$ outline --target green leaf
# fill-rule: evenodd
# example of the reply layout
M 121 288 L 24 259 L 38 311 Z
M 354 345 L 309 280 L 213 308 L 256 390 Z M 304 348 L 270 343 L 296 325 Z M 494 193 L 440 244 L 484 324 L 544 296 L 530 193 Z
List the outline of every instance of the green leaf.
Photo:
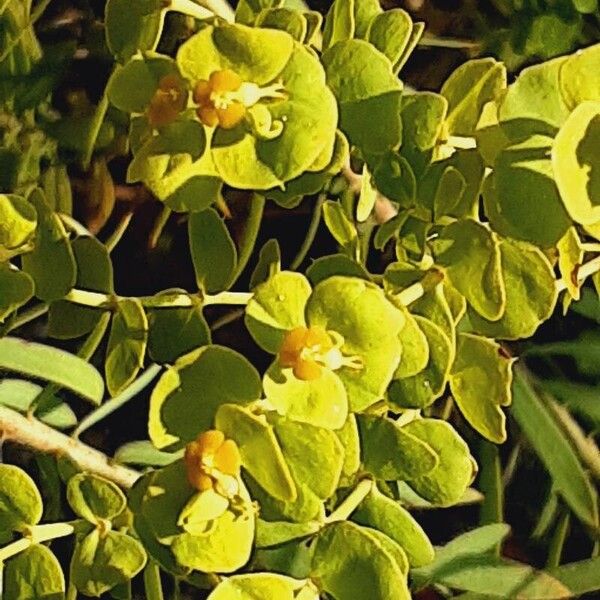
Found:
M 281 271 L 281 252 L 278 241 L 274 238 L 267 241 L 260 250 L 258 262 L 252 273 L 250 280 L 250 289 L 253 289 L 276 274 Z
M 81 359 L 65 351 L 48 346 L 11 337 L 0 338 L 0 368 L 10 371 L 15 371 L 33 377 L 53 382 L 63 388 L 67 388 L 95 404 L 100 404 L 104 391 L 104 384 L 101 376 L 93 366 Z
M 580 290 L 583 282 L 579 281 L 577 274 L 580 267 L 583 263 L 584 257 L 584 249 L 580 238 L 575 227 L 570 227 L 565 234 L 557 244 L 558 258 L 558 264 L 561 280 L 567 291 L 569 300 L 580 300 Z
M 245 404 L 258 399 L 261 393 L 260 378 L 254 367 L 241 355 L 231 349 L 214 345 L 199 348 L 179 358 L 172 367 L 165 372 L 158 381 L 150 398 L 149 429 L 150 439 L 158 449 L 178 449 L 194 439 L 203 431 L 210 429 L 218 409 L 223 404 L 230 403 Z
M 125 496 L 118 486 L 106 479 L 92 474 L 82 473 L 76 475 L 69 480 L 67 487 L 67 499 L 74 512 L 91 523 L 98 524 L 106 520 L 111 521 L 118 516 L 125 510 L 127 501 Z
M 409 208 L 413 206 L 415 202 L 417 189 L 417 182 L 412 167 L 408 160 L 396 152 L 390 151 L 381 158 L 374 170 L 373 174 L 375 185 L 380 192 L 390 199 L 396 201 L 403 207 Z M 397 234 L 398 230 L 406 221 L 408 214 L 401 211 L 396 217 L 381 225 L 380 230 L 394 227 L 389 234 L 390 237 Z M 387 240 L 384 242 L 376 241 L 377 245 L 382 247 Z
M 354 600 L 358 598 L 369 598 L 375 600 L 397 600 L 410 598 L 406 580 L 393 556 L 385 549 L 376 536 L 372 535 L 369 530 L 349 522 L 342 522 L 329 525 L 318 534 L 312 565 L 311 578 L 319 581 L 321 589 L 339 600 Z
M 285 521 L 268 521 L 257 519 L 256 544 L 257 548 L 263 548 L 275 546 L 291 541 L 305 538 L 315 533 L 321 528 L 321 524 L 316 521 L 311 521 L 303 523 L 292 523 Z
M 350 40 L 354 37 L 355 27 L 355 17 L 354 10 L 355 0 L 335 0 L 332 4 L 326 16 L 324 27 L 322 49 L 326 50 L 340 41 Z
M 93 237 L 79 237 L 72 242 L 72 247 L 77 267 L 76 287 L 80 289 L 108 294 L 114 293 L 112 262 L 107 249 L 100 241 Z M 67 301 L 58 300 L 51 304 L 49 312 L 49 335 L 59 339 L 70 339 L 83 336 L 91 332 L 97 324 L 102 315 L 102 311 L 95 309 L 74 304 Z
M 323 204 L 323 217 L 328 229 L 336 241 L 350 254 L 354 254 L 356 250 L 356 246 L 358 239 L 358 234 L 354 223 L 350 220 L 339 202 L 328 200 Z
M 125 62 L 138 51 L 154 50 L 162 32 L 164 17 L 164 3 L 159 0 L 139 0 L 133 5 L 127 0 L 108 0 L 105 12 L 105 26 L 108 48 L 120 62 Z M 127 13 L 127 19 L 122 18 Z
M 80 593 L 89 596 L 99 596 L 115 587 L 131 580 L 142 570 L 146 563 L 147 558 L 143 546 L 135 539 L 123 533 L 115 531 L 107 531 L 102 536 L 100 530 L 96 528 L 77 542 L 71 561 L 70 572 L 70 580 Z
M 405 428 L 399 426 L 390 418 L 364 414 L 356 416 L 360 434 L 363 466 L 366 471 L 380 480 L 413 479 L 422 474 L 432 471 L 438 463 L 438 457 L 432 446 L 413 435 Z
M 0 531 L 22 531 L 29 527 L 36 525 L 42 519 L 43 508 L 41 496 L 33 480 L 21 469 L 15 466 L 6 464 L 0 464 Z
M 379 0 L 354 0 L 354 9 L 355 31 L 354 37 L 360 39 L 366 39 L 368 34 L 368 29 L 374 17 L 383 12 Z
M 22 600 L 63 600 L 65 596 L 65 578 L 59 561 L 50 549 L 40 544 L 31 546 L 6 562 L 3 575 L 4 583 L 3 587 L 4 597 Z
M 384 533 L 401 546 L 406 553 L 412 569 L 431 563 L 434 558 L 434 549 L 425 532 L 413 517 L 397 502 L 386 496 L 375 487 L 351 516 L 352 520 L 358 524 L 374 528 Z
M 413 28 L 413 23 L 409 14 L 405 11 L 399 8 L 395 8 L 375 15 L 371 21 L 368 30 L 368 41 L 372 44 L 387 57 L 394 67 L 394 74 L 399 72 L 401 64 L 401 60 L 409 45 Z
M 242 23 L 248 25 L 254 25 L 257 18 L 262 10 L 279 7 L 283 4 L 283 0 L 241 0 L 237 4 L 235 12 L 235 19 L 236 23 Z
M 510 404 L 511 400 L 512 366 L 514 360 L 504 355 L 501 346 L 492 340 L 466 333 L 458 334 L 457 355 L 451 371 L 450 386 L 452 393 L 463 415 L 471 425 L 475 429 L 485 438 L 496 443 L 503 443 L 506 439 L 506 418 L 501 408 Z
M 436 419 L 417 419 L 405 425 L 403 429 L 408 433 L 416 437 L 433 449 L 439 455 L 439 460 L 436 466 L 428 472 L 415 478 L 408 480 L 409 486 L 422 497 L 434 504 L 441 506 L 451 506 L 459 501 L 472 481 L 476 472 L 476 465 L 470 453 L 467 445 L 452 426 L 444 421 Z
M 35 249 L 22 257 L 23 270 L 31 276 L 35 283 L 36 296 L 40 299 L 46 301 L 56 300 L 65 296 L 74 286 L 76 279 L 76 265 L 73 251 L 66 232 L 59 218 L 47 205 L 41 191 L 36 189 L 30 194 L 29 199 L 37 211 L 37 227 L 35 237 Z
M 513 402 L 512 413 L 527 439 L 550 474 L 556 490 L 582 522 L 592 528 L 598 528 L 598 507 L 596 494 L 588 475 L 584 470 L 569 440 L 558 423 L 546 407 L 543 401 L 535 392 L 523 374 L 517 369 L 513 385 Z
M 273 354 L 277 353 L 283 341 L 284 336 L 289 330 L 306 325 L 304 314 L 306 303 L 311 293 L 311 287 L 307 279 L 301 274 L 285 271 L 276 274 L 255 288 L 253 296 L 246 306 L 245 324 L 254 339 L 261 348 Z
M 507 85 L 507 75 L 505 66 L 501 63 L 492 58 L 483 58 L 468 61 L 456 69 L 442 86 L 441 93 L 448 101 L 448 112 L 446 120 L 446 125 L 451 135 L 470 136 L 474 133 L 482 111 L 485 104 L 498 98 Z
M 342 467 L 342 479 L 352 478 L 360 468 L 361 454 L 360 440 L 357 422 L 356 418 L 354 414 L 349 414 L 348 418 L 344 426 L 335 432 L 341 442 L 344 449 L 344 461 Z
M 275 434 L 279 442 L 285 459 L 296 482 L 307 485 L 310 490 L 318 497 L 323 500 L 330 498 L 338 487 L 344 460 L 344 448 L 336 434 L 329 429 L 292 421 L 284 418 L 277 418 L 274 423 Z
M 298 11 L 291 8 L 281 7 L 262 10 L 256 21 L 257 26 L 285 31 L 297 41 L 302 43 L 306 39 L 308 28 L 307 20 L 303 14 Z
M 440 266 L 445 267 L 449 280 L 458 291 L 463 294 L 473 309 L 486 318 L 493 321 L 501 317 L 505 309 L 506 293 L 501 274 L 500 252 L 498 242 L 491 232 L 481 224 L 470 218 L 456 222 L 444 228 L 433 244 L 436 261 Z
M 142 367 L 147 346 L 148 332 L 148 320 L 141 303 L 138 299 L 131 298 L 122 300 L 118 303 L 116 312 L 113 317 L 106 355 L 105 368 L 107 387 L 112 397 L 116 396 L 134 381 L 139 371 Z
M 428 339 L 426 335 L 419 325 L 418 319 L 405 310 L 404 312 L 405 324 L 400 333 L 400 339 L 402 350 L 401 361 L 394 375 L 394 379 L 399 379 L 412 377 L 423 371 L 429 363 L 430 355 L 430 351 Z
M 340 110 L 340 128 L 348 137 L 351 143 L 367 153 L 382 153 L 397 146 L 401 142 L 402 133 L 400 112 L 402 84 L 394 75 L 390 61 L 369 43 L 361 40 L 347 40 L 334 45 L 323 54 L 322 59 L 327 76 L 327 82 L 336 96 Z
M 559 128 L 569 115 L 569 111 L 560 93 L 559 84 L 560 71 L 567 58 L 562 57 L 529 67 L 523 70 L 515 82 L 510 85 L 506 94 L 500 105 L 499 114 L 499 121 L 508 128 L 509 134 L 512 127 L 523 138 L 528 132 L 551 135 Z
M 0 381 L 0 404 L 24 414 L 28 413 L 33 403 L 43 391 L 42 387 L 31 382 L 22 380 L 5 378 Z M 49 400 L 49 406 L 42 411 L 38 410 L 36 413 L 36 417 L 46 424 L 57 429 L 68 429 L 77 425 L 77 417 L 69 405 L 59 400 L 56 396 L 52 396 Z
M 571 223 L 562 201 L 555 181 L 553 167 L 549 157 L 552 140 L 545 136 L 534 135 L 523 142 L 508 147 L 499 154 L 496 160 L 494 172 L 485 182 L 483 190 L 485 212 L 493 229 L 502 235 L 531 242 L 542 247 L 553 246 L 562 238 Z
M 366 280 L 370 280 L 370 275 L 361 265 L 343 254 L 336 254 L 317 258 L 307 269 L 305 273 L 313 286 L 324 280 L 336 275 L 341 275 L 361 278 Z
M 562 583 L 576 596 L 582 594 L 596 591 L 600 589 L 600 558 L 596 557 L 590 559 L 577 562 L 564 564 L 549 571 L 550 575 Z
M 188 229 L 190 248 L 197 283 L 200 289 L 204 290 L 208 293 L 214 293 L 229 289 L 233 282 L 237 263 L 237 250 L 229 232 L 222 219 L 214 209 L 210 208 L 203 211 L 190 214 L 188 225 Z
M 484 526 L 460 535 L 441 548 L 436 548 L 435 559 L 431 564 L 421 568 L 413 570 L 412 574 L 418 587 L 423 587 L 428 583 L 437 581 L 455 565 L 469 559 L 493 552 L 510 532 L 510 525 L 499 523 Z
M 587 101 L 600 101 L 600 77 L 597 72 L 600 64 L 600 44 L 596 44 L 578 51 L 569 57 L 560 67 L 559 82 L 561 95 L 569 109 L 573 110 L 580 104 Z M 591 4 L 595 4 L 596 8 L 590 12 L 597 10 L 598 4 L 597 0 L 586 0 Z
M 28 274 L 21 271 L 13 271 L 6 263 L 0 263 L 0 323 L 4 322 L 4 320 L 16 310 L 28 302 L 34 294 L 34 282 Z
M 469 309 L 468 316 L 474 332 L 490 337 L 504 339 L 517 339 L 530 337 L 544 320 L 550 317 L 556 304 L 557 294 L 553 270 L 547 258 L 539 249 L 529 244 L 505 239 L 500 244 L 502 275 L 506 290 L 506 308 L 501 318 L 495 322 L 487 321 Z
M 309 380 L 301 380 L 294 376 L 291 368 L 282 368 L 276 360 L 268 369 L 263 379 L 263 385 L 266 398 L 278 412 L 292 420 L 330 429 L 337 429 L 343 426 L 348 414 L 348 396 L 343 383 L 336 373 L 323 367 L 320 375 L 317 379 Z
M 342 367 L 335 372 L 346 387 L 350 409 L 354 411 L 361 411 L 382 398 L 399 363 L 401 351 L 398 335 L 404 323 L 403 315 L 385 296 L 382 290 L 373 283 L 357 278 L 335 276 L 320 282 L 315 288 L 307 303 L 306 310 L 307 323 L 311 326 L 317 326 L 327 331 L 333 331 L 342 336 L 344 341 L 340 349 L 343 356 L 358 357 L 362 364 L 360 368 Z
M 4 260 L 14 254 L 31 239 L 36 229 L 37 219 L 37 214 L 33 206 L 22 197 L 15 195 L 0 194 L 0 260 Z
M 208 600 L 255 600 L 259 598 L 263 600 L 318 600 L 318 591 L 306 588 L 310 593 L 306 595 L 299 591 L 306 586 L 304 582 L 293 579 L 289 577 L 272 573 L 253 573 L 233 576 L 222 581 L 209 595 Z
M 293 501 L 296 497 L 296 489 L 293 479 L 272 425 L 268 424 L 265 419 L 254 415 L 247 409 L 235 405 L 227 404 L 220 407 L 215 418 L 215 427 L 223 432 L 227 438 L 233 439 L 239 447 L 243 466 L 264 490 L 273 497 L 282 501 Z
M 149 440 L 141 440 L 127 443 L 120 447 L 116 452 L 113 459 L 118 463 L 144 466 L 161 467 L 166 466 L 178 459 L 178 454 L 159 451 L 152 444 Z
M 399 407 L 407 408 L 423 408 L 430 405 L 443 394 L 450 373 L 450 369 L 454 358 L 454 347 L 442 329 L 432 321 L 415 314 L 414 319 L 418 327 L 425 336 L 428 349 L 428 360 L 425 368 L 414 375 L 399 379 L 396 374 L 389 388 L 388 393 L 390 402 Z
M 596 150 L 600 141 L 600 101 L 583 103 L 574 110 L 560 130 L 554 141 L 552 148 L 552 163 L 553 171 L 562 200 L 570 216 L 578 223 L 593 224 L 600 220 L 600 186 L 597 175 L 600 165 Z

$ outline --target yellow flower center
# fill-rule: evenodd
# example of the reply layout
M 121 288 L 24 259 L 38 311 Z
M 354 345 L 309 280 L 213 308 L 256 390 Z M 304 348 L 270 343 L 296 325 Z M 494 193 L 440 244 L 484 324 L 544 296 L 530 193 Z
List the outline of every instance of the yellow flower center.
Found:
M 180 113 L 185 109 L 187 104 L 188 92 L 185 82 L 176 74 L 170 74 L 161 78 L 159 82 L 158 87 L 152 98 L 147 112 L 148 120 L 153 127 L 163 127 L 175 121 Z
M 188 480 L 192 486 L 200 491 L 212 489 L 229 499 L 237 494 L 239 486 L 238 481 L 241 465 L 241 459 L 238 447 L 232 439 L 226 439 L 222 432 L 215 430 L 210 430 L 199 435 L 196 440 L 186 446 L 184 458 Z
M 292 368 L 295 376 L 301 380 L 308 381 L 317 379 L 321 376 L 323 367 L 334 371 L 344 367 L 359 369 L 363 367 L 363 362 L 359 356 L 345 356 L 340 352 L 345 340 L 336 332 L 328 332 L 320 327 L 297 327 L 286 334 L 278 355 L 280 365 L 285 368 Z
M 220 126 L 225 129 L 231 129 L 238 125 L 245 117 L 247 109 L 253 106 L 263 99 L 284 99 L 285 95 L 282 85 L 278 83 L 263 87 L 250 82 L 244 82 L 237 73 L 229 69 L 212 72 L 208 80 L 199 80 L 194 88 L 193 99 L 198 104 L 197 115 L 201 122 L 207 126 L 212 127 Z

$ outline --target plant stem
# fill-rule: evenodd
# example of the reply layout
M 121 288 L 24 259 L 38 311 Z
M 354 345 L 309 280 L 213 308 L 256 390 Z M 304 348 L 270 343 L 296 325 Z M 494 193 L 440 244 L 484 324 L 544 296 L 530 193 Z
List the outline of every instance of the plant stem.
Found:
M 107 89 L 106 88 L 101 99 L 95 110 L 85 141 L 85 150 L 82 157 L 82 167 L 84 171 L 88 170 L 90 166 L 96 142 L 107 112 L 109 105 Z
M 77 596 L 78 594 L 77 590 L 75 586 L 72 582 L 69 582 L 66 595 L 65 600 L 77 600 Z
M 49 305 L 45 303 L 41 303 L 30 308 L 21 313 L 21 314 L 5 327 L 4 333 L 7 334 L 46 314 L 49 310 Z
M 164 596 L 163 592 L 159 566 L 154 561 L 149 560 L 144 570 L 143 575 L 146 596 L 146 600 L 164 600 Z
M 324 521 L 328 524 L 340 521 L 346 520 L 356 509 L 371 491 L 373 488 L 374 482 L 370 479 L 362 479 L 355 488 L 331 514 Z
M 570 513 L 568 509 L 564 508 L 562 510 L 557 524 L 551 541 L 547 560 L 546 564 L 546 568 L 553 568 L 559 566 L 565 541 L 567 536 L 570 524 Z
M 0 565 L 5 561 L 25 550 L 34 544 L 46 542 L 55 539 L 68 536 L 73 534 L 75 530 L 73 525 L 69 523 L 54 523 L 50 524 L 38 525 L 31 528 L 30 532 L 22 538 L 0 549 Z
M 99 422 L 101 421 L 120 408 L 136 396 L 152 382 L 161 371 L 162 367 L 157 364 L 152 364 L 133 382 L 122 392 L 93 411 L 82 420 L 72 434 L 73 437 L 77 439 L 83 433 Z
M 581 266 L 577 272 L 577 281 L 584 281 L 588 277 L 600 271 L 600 256 L 596 256 L 596 257 Z M 556 288 L 558 292 L 563 292 L 566 288 L 566 283 L 562 280 L 557 280 L 556 284 Z
M 289 269 L 293 271 L 299 268 L 304 260 L 314 241 L 322 216 L 322 208 L 324 203 L 328 196 L 324 193 L 318 196 L 307 232 L 302 244 L 296 256 L 290 264 Z
M 249 260 L 255 246 L 263 214 L 266 201 L 265 197 L 255 193 L 251 196 L 249 213 L 241 236 L 238 252 L 238 262 L 231 281 L 235 282 L 238 279 L 244 270 Z
M 251 299 L 253 295 L 252 293 L 238 292 L 222 292 L 213 296 L 207 295 L 204 299 L 203 304 L 204 306 L 215 305 L 246 305 Z
M 484 500 L 480 508 L 479 520 L 480 525 L 484 525 L 503 522 L 503 491 L 501 475 L 501 467 L 498 449 L 496 445 L 484 439 L 480 445 L 480 461 L 481 467 L 479 483 L 479 489 L 484 495 Z M 500 556 L 500 544 L 493 549 L 496 555 Z
M 236 309 L 218 319 L 212 324 L 210 328 L 213 332 L 235 321 L 244 315 L 245 311 L 244 309 Z
M 210 18 L 216 15 L 220 16 L 222 15 L 218 15 L 217 10 L 212 10 L 196 3 L 191 0 L 171 0 L 168 10 L 179 12 L 200 20 Z M 222 7 L 215 7 L 220 10 Z
M 33 418 L 23 416 L 17 412 L 0 405 L 0 435 L 5 439 L 44 453 L 65 457 L 78 464 L 81 469 L 104 477 L 125 488 L 130 488 L 140 476 L 138 472 L 116 464 L 112 464 L 111 460 L 103 453 L 66 435 L 61 433 Z
M 173 211 L 169 207 L 165 206 L 156 220 L 151 231 L 148 242 L 148 248 L 152 249 L 156 248 L 161 235 Z
M 107 239 L 104 244 L 109 253 L 113 251 L 113 250 L 122 238 L 128 227 L 132 219 L 134 213 L 131 211 L 124 214 L 118 224 L 116 228 L 113 232 Z

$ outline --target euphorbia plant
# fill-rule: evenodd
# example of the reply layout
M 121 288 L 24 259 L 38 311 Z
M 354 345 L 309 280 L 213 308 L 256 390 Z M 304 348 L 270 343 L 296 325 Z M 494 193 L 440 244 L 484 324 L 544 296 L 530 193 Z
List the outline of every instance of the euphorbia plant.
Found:
M 450 506 L 482 499 L 472 486 L 478 467 L 456 425 L 460 413 L 476 435 L 497 445 L 505 441 L 514 362 L 508 342 L 530 337 L 553 312 L 560 294 L 565 307 L 578 297 L 582 283 L 600 269 L 600 260 L 585 256 L 599 241 L 600 45 L 526 69 L 508 86 L 505 66 L 488 57 L 469 61 L 452 73 L 439 94 L 404 89 L 399 74 L 424 32 L 402 9 L 382 11 L 377 0 L 335 0 L 323 24 L 321 14 L 265 1 L 240 0 L 235 14 L 212 12 L 188 0 L 165 2 L 108 0 L 105 27 L 114 66 L 103 97 L 90 120 L 77 160 L 96 165 L 96 185 L 111 188 L 106 156 L 128 157 L 127 183 L 141 182 L 165 207 L 154 232 L 157 236 L 173 210 L 186 219 L 196 290 L 158 290 L 151 296 L 122 296 L 114 289 L 111 252 L 129 222 L 127 217 L 102 242 L 77 221 L 57 190 L 60 173 L 65 189 L 60 116 L 49 124 L 40 105 L 20 111 L 13 96 L 3 109 L 48 137 L 49 166 L 35 152 L 27 162 L 15 161 L 0 199 L 0 369 L 0 432 L 7 439 L 56 456 L 74 521 L 39 525 L 44 510 L 35 482 L 16 466 L 0 465 L 0 554 L 6 599 L 95 596 L 131 597 L 130 583 L 143 569 L 146 598 L 161 598 L 166 579 L 204 589 L 210 599 L 401 599 L 426 586 L 506 597 L 529 597 L 560 598 L 575 595 L 563 573 L 548 574 L 490 555 L 507 533 L 505 526 L 489 526 L 436 550 L 410 508 Z M 251 260 L 266 200 L 291 210 L 307 196 L 315 214 L 298 257 L 284 269 L 276 240 L 261 249 L 246 291 L 237 282 Z M 79 436 L 147 388 L 151 386 L 147 441 L 133 441 L 117 451 L 116 462 L 79 441 Z M 244 326 L 271 363 L 263 372 L 237 350 L 214 343 L 204 308 L 217 305 L 243 305 Z M 167 9 L 190 15 L 190 32 L 172 56 L 158 52 Z M 340 248 L 337 254 L 318 257 L 300 273 L 321 217 Z M 599 531 L 595 489 L 575 499 L 565 491 L 563 497 L 587 529 Z M 243 192 L 250 209 L 243 233 L 235 242 L 228 226 L 231 199 Z M 68 583 L 47 541 L 75 535 Z M 25 325 L 49 312 L 46 341 L 27 341 Z M 94 410 L 80 420 L 69 406 L 74 394 L 94 404 Z M 113 139 L 101 144 L 100 133 L 120 126 L 127 147 Z M 10 137 L 3 151 L 21 157 L 24 150 Z M 499 580 L 468 574 L 475 563 Z M 64 339 L 76 355 L 58 347 Z M 145 467 L 138 472 L 120 463 Z

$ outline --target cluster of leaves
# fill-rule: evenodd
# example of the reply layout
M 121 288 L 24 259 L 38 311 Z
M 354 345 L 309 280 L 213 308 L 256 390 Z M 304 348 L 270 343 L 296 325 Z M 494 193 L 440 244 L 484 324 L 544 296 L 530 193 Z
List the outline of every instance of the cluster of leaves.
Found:
M 0 200 L 0 316 L 6 332 L 18 330 L 33 296 L 48 309 L 48 337 L 58 340 L 83 340 L 77 355 L 8 335 L 0 340 L 0 368 L 49 382 L 45 389 L 24 379 L 4 379 L 0 385 L 0 408 L 31 414 L 58 429 L 75 428 L 78 420 L 59 392 L 67 389 L 97 405 L 110 398 L 75 429 L 76 435 L 128 400 L 161 371 L 151 393 L 147 441 L 128 444 L 116 454 L 119 461 L 150 467 L 135 483 L 127 500 L 115 484 L 93 475 L 65 472 L 69 506 L 81 519 L 71 524 L 77 539 L 71 565 L 70 587 L 85 595 L 127 597 L 129 583 L 151 558 L 145 579 L 151 596 L 159 585 L 154 567 L 199 587 L 214 588 L 209 598 L 400 599 L 427 585 L 500 596 L 563 598 L 583 590 L 569 572 L 541 573 L 490 554 L 506 534 L 506 527 L 485 528 L 436 551 L 408 507 L 448 507 L 478 496 L 471 486 L 478 468 L 466 442 L 443 414 L 454 405 L 477 434 L 493 443 L 504 442 L 514 363 L 502 343 L 529 338 L 554 310 L 561 291 L 565 308 L 578 296 L 587 273 L 581 268 L 591 240 L 600 240 L 600 67 L 600 45 L 528 68 L 509 86 L 505 66 L 491 58 L 468 61 L 450 76 L 439 93 L 405 91 L 398 75 L 424 30 L 401 9 L 383 11 L 377 0 L 336 0 L 326 17 L 267 1 L 241 0 L 233 23 L 195 10 L 194 31 L 173 57 L 156 52 L 168 10 L 192 11 L 187 2 L 109 0 L 106 12 L 107 45 L 116 61 L 104 98 L 92 116 L 54 122 L 47 153 L 23 154 L 23 138 L 7 129 L 6 152 L 17 158 L 15 176 L 5 185 Z M 109 105 L 129 127 L 127 182 L 141 182 L 170 210 L 185 213 L 198 291 L 166 290 L 149 297 L 122 297 L 115 294 L 110 240 L 105 245 L 71 217 L 71 203 L 55 192 L 66 171 L 51 162 L 68 126 L 80 128 L 88 142 L 82 152 L 107 149 L 100 137 Z M 304 273 L 282 269 L 278 242 L 272 239 L 261 250 L 248 294 L 229 291 L 246 265 L 249 249 L 237 245 L 216 207 L 223 211 L 231 189 L 251 191 L 253 211 L 268 199 L 287 209 L 313 195 L 340 253 L 315 260 Z M 35 485 L 17 468 L 4 466 L 0 476 L 0 536 L 8 599 L 64 594 L 64 577 L 40 529 L 41 503 Z M 275 359 L 262 375 L 241 353 L 213 343 L 203 307 L 221 303 L 245 303 L 245 326 L 258 346 Z M 593 488 L 584 502 L 566 489 L 557 490 L 588 529 L 598 532 L 598 508 Z M 369 272 L 366 261 L 372 250 L 383 251 L 386 267 L 382 273 Z M 104 378 L 89 362 L 105 337 Z M 100 182 L 107 180 L 105 158 L 95 158 Z M 516 411 L 521 426 L 527 421 L 523 400 Z

